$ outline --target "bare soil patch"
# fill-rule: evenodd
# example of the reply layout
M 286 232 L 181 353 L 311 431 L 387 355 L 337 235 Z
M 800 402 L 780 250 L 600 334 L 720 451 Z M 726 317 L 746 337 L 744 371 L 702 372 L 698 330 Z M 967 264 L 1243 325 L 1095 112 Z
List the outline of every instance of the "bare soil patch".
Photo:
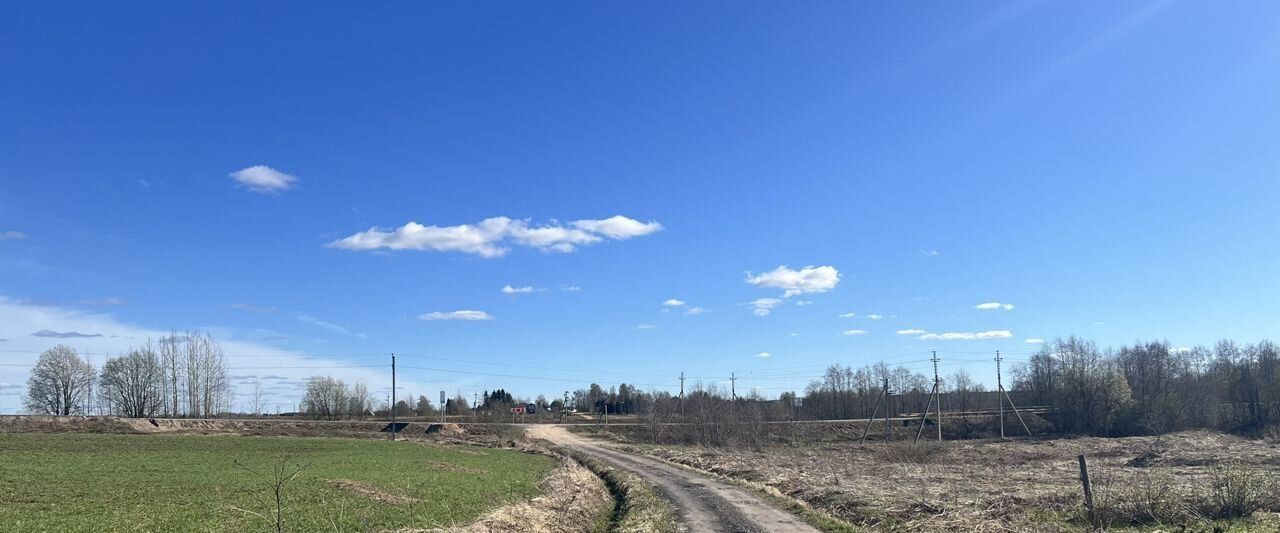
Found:
M 455 472 L 477 474 L 486 472 L 486 470 L 458 465 L 442 461 L 428 461 L 427 464 L 431 469 L 441 470 Z
M 410 504 L 419 502 L 420 500 L 406 496 L 389 493 L 381 490 L 367 483 L 346 479 L 336 479 L 330 481 L 332 485 L 340 489 L 350 492 L 363 495 L 380 502 L 389 504 L 398 505 Z

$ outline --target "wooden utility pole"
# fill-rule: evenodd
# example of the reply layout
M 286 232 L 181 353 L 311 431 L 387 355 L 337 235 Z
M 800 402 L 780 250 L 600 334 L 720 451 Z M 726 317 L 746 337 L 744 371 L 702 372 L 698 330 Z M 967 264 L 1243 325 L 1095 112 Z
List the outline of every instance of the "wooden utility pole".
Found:
M 922 434 L 929 410 L 933 405 L 934 400 L 937 399 L 938 404 L 936 421 L 938 437 L 938 441 L 942 442 L 941 417 L 940 380 L 938 374 L 937 367 L 938 359 L 935 350 L 931 361 L 933 362 L 935 379 L 933 388 L 927 404 L 922 414 L 919 427 L 913 443 L 918 442 Z
M 1008 392 L 1004 389 L 1002 384 L 1001 363 L 1002 357 L 997 349 L 995 360 L 997 367 L 998 399 L 1000 403 L 1000 429 L 1001 439 L 1005 438 L 1004 421 L 1004 408 L 1006 400 L 1012 409 L 1029 437 L 1033 435 L 1029 429 Z
M 731 396 L 733 401 L 736 402 L 736 374 L 731 372 Z
M 683 370 L 680 375 L 680 389 L 679 404 L 680 414 L 682 421 L 684 418 L 684 391 L 685 375 Z
M 1005 437 L 1004 422 L 1004 404 L 1002 380 L 1001 367 L 1001 358 L 999 350 L 997 350 L 995 360 L 997 368 L 998 400 L 1000 402 L 999 409 L 999 422 L 1000 436 L 1003 440 Z
M 860 443 L 864 443 L 872 423 L 875 419 L 881 402 L 887 394 L 888 389 L 887 384 L 887 379 L 885 379 L 884 386 L 882 389 L 882 394 L 878 396 L 873 408 L 873 411 L 867 420 L 867 424 L 860 439 Z
M 391 401 L 391 427 L 390 425 L 391 440 L 394 441 L 396 436 L 396 362 L 395 355 L 393 352 L 391 356 L 392 382 Z

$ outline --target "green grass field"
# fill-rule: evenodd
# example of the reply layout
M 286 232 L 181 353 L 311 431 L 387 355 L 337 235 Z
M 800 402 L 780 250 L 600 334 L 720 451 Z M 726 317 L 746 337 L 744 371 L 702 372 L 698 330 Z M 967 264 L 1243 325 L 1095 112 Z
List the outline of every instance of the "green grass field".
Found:
M 423 528 L 469 522 L 499 505 L 539 494 L 537 483 L 555 466 L 552 458 L 509 450 L 428 446 L 407 442 L 326 438 L 25 433 L 0 435 L 0 531 L 153 531 L 274 531 L 274 503 L 269 476 L 273 466 L 286 456 L 291 464 L 312 463 L 286 488 L 285 529 L 291 531 L 356 531 L 402 528 Z M 235 461 L 265 474 L 260 477 L 236 466 Z

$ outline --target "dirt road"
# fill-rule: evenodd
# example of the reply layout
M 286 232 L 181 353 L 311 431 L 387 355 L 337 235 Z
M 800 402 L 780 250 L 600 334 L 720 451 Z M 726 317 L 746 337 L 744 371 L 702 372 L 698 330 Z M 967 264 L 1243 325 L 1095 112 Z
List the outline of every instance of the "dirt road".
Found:
M 791 532 L 814 533 L 819 531 L 787 511 L 776 508 L 751 492 L 738 486 L 686 470 L 652 458 L 627 454 L 609 448 L 603 444 L 571 433 L 562 427 L 550 425 L 535 425 L 528 428 L 528 435 L 582 451 L 637 474 L 654 486 L 676 509 L 680 525 L 688 531 L 697 532 Z

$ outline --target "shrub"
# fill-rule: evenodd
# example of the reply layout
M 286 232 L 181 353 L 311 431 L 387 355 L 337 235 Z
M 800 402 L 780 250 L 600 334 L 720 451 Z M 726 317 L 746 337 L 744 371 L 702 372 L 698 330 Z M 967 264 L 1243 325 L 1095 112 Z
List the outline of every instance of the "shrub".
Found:
M 1229 519 L 1249 516 L 1256 511 L 1269 507 L 1275 503 L 1276 484 L 1261 472 L 1232 465 L 1214 467 L 1210 472 L 1209 487 L 1201 498 L 1201 513 L 1208 517 L 1216 519 Z

